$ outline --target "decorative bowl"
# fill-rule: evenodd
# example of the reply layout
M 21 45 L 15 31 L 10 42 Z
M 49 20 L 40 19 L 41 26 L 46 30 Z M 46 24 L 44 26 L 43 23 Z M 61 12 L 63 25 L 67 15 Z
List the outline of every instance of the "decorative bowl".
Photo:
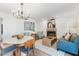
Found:
M 22 34 L 18 34 L 17 37 L 17 39 L 21 39 L 25 36 Z

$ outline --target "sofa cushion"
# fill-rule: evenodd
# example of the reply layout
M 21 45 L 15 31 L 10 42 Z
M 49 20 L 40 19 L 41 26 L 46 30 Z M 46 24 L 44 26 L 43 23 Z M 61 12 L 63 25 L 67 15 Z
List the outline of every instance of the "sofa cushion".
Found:
M 76 37 L 77 37 L 79 36 L 75 33 L 72 33 L 72 36 L 70 41 L 73 42 Z
M 57 45 L 57 49 L 60 50 L 64 51 L 68 53 L 75 54 L 73 55 L 78 55 L 78 49 L 79 49 L 77 44 L 74 43 L 66 40 L 58 40 Z
M 79 36 L 77 37 L 76 37 L 71 41 L 74 43 L 78 44 L 79 46 Z

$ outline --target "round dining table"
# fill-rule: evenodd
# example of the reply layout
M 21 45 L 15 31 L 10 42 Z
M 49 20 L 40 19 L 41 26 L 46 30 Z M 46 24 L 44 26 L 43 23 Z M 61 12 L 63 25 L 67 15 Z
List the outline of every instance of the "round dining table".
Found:
M 16 37 L 12 38 L 9 38 L 3 39 L 3 43 L 10 44 L 15 44 L 16 46 L 16 50 L 15 53 L 16 51 L 15 55 L 17 56 L 20 56 L 21 54 L 20 48 L 20 44 L 22 44 L 28 41 L 33 39 L 33 37 L 31 36 L 25 36 L 21 39 L 17 39 Z

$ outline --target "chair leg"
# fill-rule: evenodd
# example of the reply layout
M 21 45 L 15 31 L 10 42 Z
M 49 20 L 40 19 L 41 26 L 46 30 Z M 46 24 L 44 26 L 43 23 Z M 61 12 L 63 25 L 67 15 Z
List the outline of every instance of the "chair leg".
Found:
M 35 55 L 35 50 L 34 52 L 35 47 L 33 45 L 33 50 L 32 50 L 34 57 Z
M 3 56 L 3 50 L 0 44 L 0 56 Z
M 35 56 L 34 49 L 32 50 L 33 52 L 34 57 Z
M 27 56 L 29 56 L 29 49 L 27 47 Z

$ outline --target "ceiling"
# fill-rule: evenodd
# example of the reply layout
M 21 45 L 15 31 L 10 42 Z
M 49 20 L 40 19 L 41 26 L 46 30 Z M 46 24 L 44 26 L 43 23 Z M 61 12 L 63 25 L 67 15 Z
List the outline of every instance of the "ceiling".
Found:
M 40 19 L 45 17 L 56 16 L 71 15 L 72 14 L 78 13 L 79 9 L 78 11 L 79 7 L 79 4 L 75 3 L 24 3 L 24 9 L 25 15 L 28 11 L 30 14 L 30 16 L 31 18 Z M 16 10 L 20 7 L 20 4 L 18 3 L 0 3 L 0 12 L 8 13 L 12 14 L 13 9 Z

